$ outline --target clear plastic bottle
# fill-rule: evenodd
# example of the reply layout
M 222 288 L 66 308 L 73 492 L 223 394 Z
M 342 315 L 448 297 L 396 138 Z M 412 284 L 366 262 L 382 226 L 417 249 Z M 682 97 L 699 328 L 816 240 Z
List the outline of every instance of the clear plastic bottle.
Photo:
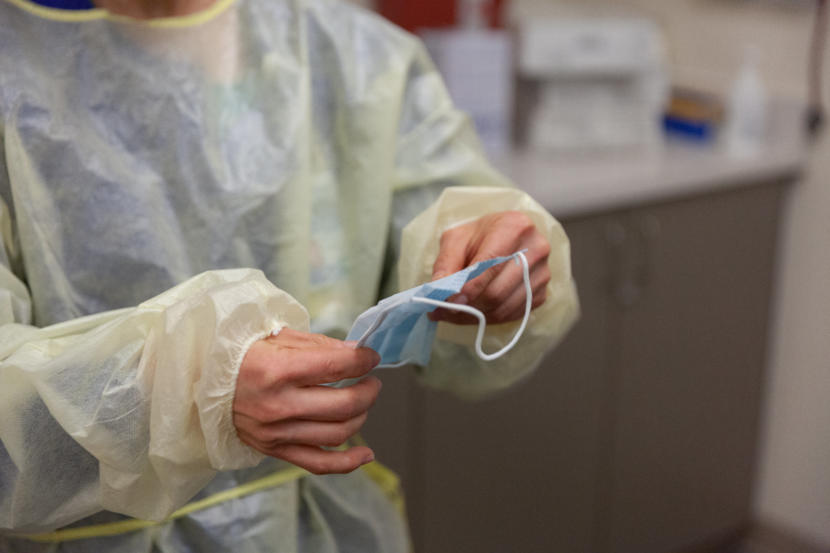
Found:
M 746 46 L 743 62 L 730 94 L 724 136 L 726 151 L 730 157 L 741 158 L 755 157 L 761 153 L 767 129 L 767 96 L 760 73 L 759 66 L 760 53 L 756 47 Z

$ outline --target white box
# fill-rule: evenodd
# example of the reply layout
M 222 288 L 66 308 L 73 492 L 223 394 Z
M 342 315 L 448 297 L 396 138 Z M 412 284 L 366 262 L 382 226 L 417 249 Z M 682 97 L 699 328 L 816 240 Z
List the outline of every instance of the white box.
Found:
M 490 153 L 502 153 L 508 151 L 511 145 L 511 135 L 513 99 L 512 47 L 510 35 L 504 30 L 426 30 L 421 33 L 424 42 L 447 86 L 449 92 L 457 107 L 470 115 L 485 149 Z

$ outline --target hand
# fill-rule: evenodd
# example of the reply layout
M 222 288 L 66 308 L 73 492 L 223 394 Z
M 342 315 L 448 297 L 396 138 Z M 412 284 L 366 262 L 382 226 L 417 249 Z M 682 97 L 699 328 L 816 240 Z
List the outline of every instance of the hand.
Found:
M 276 335 L 255 342 L 247 352 L 240 367 L 233 404 L 233 420 L 240 440 L 267 455 L 285 460 L 316 474 L 347 473 L 374 459 L 373 451 L 366 447 L 354 447 L 342 451 L 323 448 L 339 446 L 358 431 L 367 419 L 368 409 L 374 404 L 382 385 L 376 377 L 370 376 L 351 386 L 336 388 L 321 385 L 346 379 L 364 377 L 380 360 L 379 354 L 368 348 L 354 348 L 345 342 L 317 334 L 306 333 L 284 328 Z
M 433 267 L 433 280 L 447 276 L 476 262 L 499 256 L 509 255 L 523 249 L 528 249 L 525 253 L 530 271 L 530 281 L 533 294 L 532 308 L 540 306 L 546 300 L 546 287 L 551 275 L 548 265 L 550 246 L 543 234 L 537 230 L 530 218 L 524 213 L 516 211 L 506 211 L 486 215 L 478 219 L 445 231 L 441 236 L 439 253 Z M 458 294 L 450 297 L 448 301 L 473 306 L 482 311 L 489 323 L 502 323 L 522 319 L 525 309 L 525 290 L 521 266 L 511 261 L 491 268 L 466 284 Z M 446 309 L 438 309 L 431 314 L 430 318 L 460 324 L 476 324 L 477 320 L 471 315 Z

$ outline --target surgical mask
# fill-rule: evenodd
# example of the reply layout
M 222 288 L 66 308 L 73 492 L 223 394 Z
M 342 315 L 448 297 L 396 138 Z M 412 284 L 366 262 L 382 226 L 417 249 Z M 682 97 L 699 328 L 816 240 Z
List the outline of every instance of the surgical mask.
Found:
M 377 368 L 389 368 L 412 364 L 426 366 L 429 361 L 438 323 L 429 319 L 428 314 L 439 307 L 470 314 L 478 318 L 478 329 L 475 341 L 475 352 L 481 359 L 489 361 L 499 358 L 515 346 L 524 331 L 530 315 L 532 300 L 528 263 L 523 250 L 509 256 L 498 257 L 479 262 L 448 276 L 396 294 L 385 299 L 363 313 L 357 318 L 347 336 L 347 340 L 357 341 L 356 347 L 370 347 L 381 355 L 381 361 Z M 524 317 L 512 340 L 499 351 L 488 354 L 482 351 L 481 346 L 486 327 L 486 319 L 481 311 L 471 306 L 451 303 L 444 300 L 459 292 L 467 282 L 482 274 L 485 270 L 513 259 L 522 268 L 526 297 Z

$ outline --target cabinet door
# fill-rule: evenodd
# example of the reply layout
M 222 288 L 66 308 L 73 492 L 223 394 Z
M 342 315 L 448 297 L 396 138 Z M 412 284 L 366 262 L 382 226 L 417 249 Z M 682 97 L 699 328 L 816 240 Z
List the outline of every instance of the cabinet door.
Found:
M 412 518 L 424 523 L 416 525 L 415 550 L 422 553 L 495 552 L 549 553 L 558 551 L 576 553 L 591 551 L 596 496 L 595 477 L 597 454 L 602 373 L 606 364 L 605 254 L 601 218 L 565 226 L 572 244 L 573 269 L 582 300 L 582 318 L 561 345 L 546 357 L 536 373 L 526 381 L 496 397 L 470 404 L 438 392 L 426 392 L 423 416 L 423 447 L 422 488 L 408 491 L 421 496 Z
M 618 355 L 610 377 L 612 412 L 609 440 L 602 453 L 610 468 L 602 472 L 603 508 L 599 530 L 599 550 L 610 553 L 664 553 L 678 550 L 736 528 L 747 521 L 754 463 L 778 215 L 781 187 L 770 184 L 630 212 L 627 219 L 628 232 L 640 235 L 626 254 L 634 260 L 632 294 L 616 308 L 614 325 Z

